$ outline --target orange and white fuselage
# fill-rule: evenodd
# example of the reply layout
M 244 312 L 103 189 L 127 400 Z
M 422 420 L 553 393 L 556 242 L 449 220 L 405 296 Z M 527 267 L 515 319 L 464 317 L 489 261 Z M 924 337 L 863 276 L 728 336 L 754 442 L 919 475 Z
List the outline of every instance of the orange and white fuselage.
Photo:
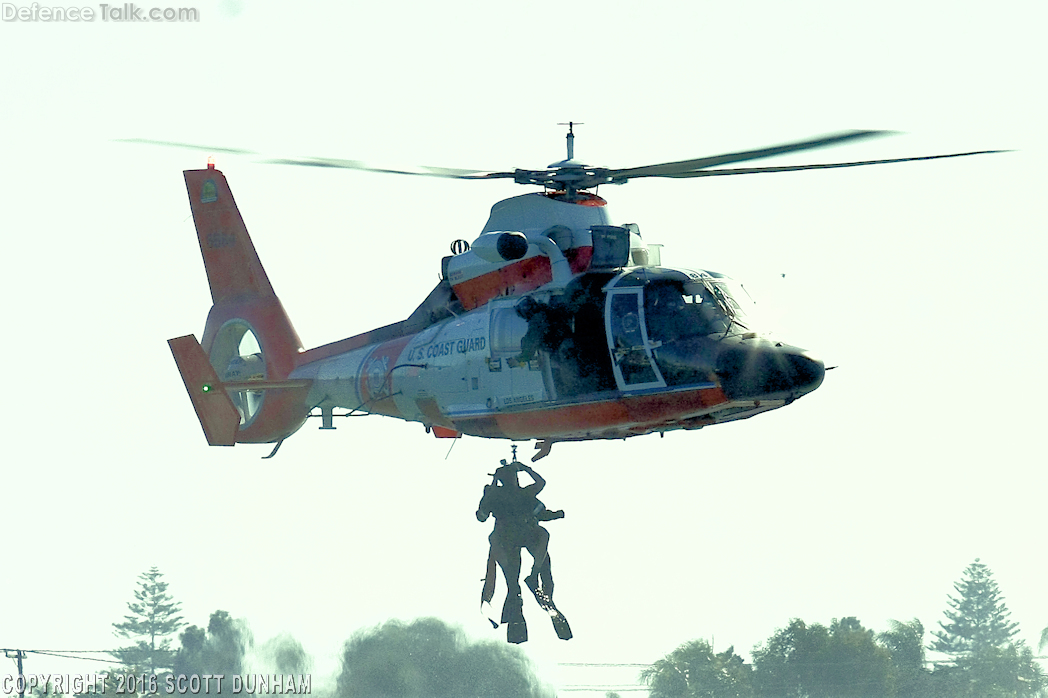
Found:
M 674 390 L 606 391 L 560 395 L 545 356 L 511 368 L 507 362 L 520 348 L 501 349 L 492 343 L 493 321 L 514 311 L 518 297 L 493 300 L 483 308 L 433 326 L 420 333 L 311 362 L 307 351 L 303 358 L 308 362 L 291 372 L 291 377 L 312 380 L 309 398 L 312 403 L 391 416 L 470 435 L 499 438 L 564 440 L 625 437 L 657 430 L 701 425 L 701 418 L 731 404 L 717 384 L 711 383 Z
M 420 423 L 439 436 L 475 435 L 480 437 L 552 441 L 612 438 L 707 425 L 742 418 L 786 404 L 817 387 L 823 376 L 822 363 L 798 349 L 762 338 L 737 321 L 726 279 L 712 273 L 659 268 L 633 229 L 613 226 L 601 198 L 581 192 L 571 203 L 545 194 L 525 195 L 497 203 L 485 230 L 469 252 L 444 259 L 444 280 L 407 320 L 306 351 L 268 281 L 222 172 L 210 168 L 185 172 L 186 184 L 214 303 L 199 344 L 192 335 L 170 340 L 171 348 L 210 445 L 281 442 L 314 415 L 330 428 L 337 410 L 378 414 Z M 528 353 L 525 349 L 537 328 L 517 308 L 525 294 L 553 315 L 559 311 L 570 328 L 558 342 Z

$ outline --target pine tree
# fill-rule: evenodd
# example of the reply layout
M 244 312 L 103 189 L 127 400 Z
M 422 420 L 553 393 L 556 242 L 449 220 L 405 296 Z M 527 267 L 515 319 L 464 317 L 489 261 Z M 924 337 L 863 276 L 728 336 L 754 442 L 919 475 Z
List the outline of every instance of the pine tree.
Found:
M 1018 623 L 1008 621 L 1010 614 L 988 567 L 977 559 L 965 569 L 963 579 L 954 586 L 960 597 L 947 597 L 950 609 L 944 612 L 949 622 L 944 623 L 940 621 L 941 631 L 933 631 L 934 640 L 930 648 L 934 651 L 952 656 L 954 660 L 979 656 L 991 650 L 1004 648 L 1017 633 Z
M 120 648 L 112 652 L 116 658 L 138 673 L 156 674 L 159 669 L 169 669 L 172 664 L 173 654 L 170 637 L 185 625 L 179 613 L 180 605 L 166 592 L 169 585 L 161 580 L 162 574 L 155 566 L 139 576 L 139 587 L 134 593 L 136 601 L 127 603 L 132 615 L 125 616 L 125 622 L 113 624 L 117 636 L 124 638 L 141 638 L 133 645 Z
M 945 611 L 948 623 L 939 622 L 942 630 L 935 632 L 931 649 L 952 656 L 952 664 L 937 665 L 930 678 L 937 694 L 960 698 L 1039 696 L 1045 678 L 1034 660 L 1032 651 L 1021 641 L 1013 641 L 1018 624 L 1007 620 L 1010 615 L 989 569 L 977 560 L 965 570 L 963 579 L 955 585 L 959 598 L 949 597 L 950 610 Z

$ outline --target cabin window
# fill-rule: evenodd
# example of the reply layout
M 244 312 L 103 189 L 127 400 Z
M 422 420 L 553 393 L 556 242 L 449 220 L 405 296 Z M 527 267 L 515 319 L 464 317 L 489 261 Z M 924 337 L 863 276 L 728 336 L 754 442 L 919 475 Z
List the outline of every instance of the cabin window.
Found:
M 490 350 L 492 359 L 502 359 L 518 355 L 521 351 L 521 341 L 528 329 L 528 323 L 517 314 L 513 304 L 499 308 L 493 309 L 491 314 L 490 331 Z
M 615 365 L 621 375 L 623 384 L 632 388 L 644 387 L 662 384 L 661 379 L 655 371 L 642 327 L 643 315 L 639 292 L 629 291 L 611 294 L 609 308 L 609 325 L 610 337 L 615 359 Z
M 622 226 L 591 226 L 593 255 L 591 264 L 592 268 L 614 268 L 626 266 L 629 260 L 630 246 L 630 238 L 629 231 Z

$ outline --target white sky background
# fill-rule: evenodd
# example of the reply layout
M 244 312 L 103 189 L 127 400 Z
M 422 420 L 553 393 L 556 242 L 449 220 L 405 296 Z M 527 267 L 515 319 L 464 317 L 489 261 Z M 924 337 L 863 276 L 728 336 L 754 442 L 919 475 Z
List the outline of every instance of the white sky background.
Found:
M 568 517 L 549 526 L 558 600 L 577 637 L 560 643 L 532 601 L 524 600 L 532 639 L 523 647 L 556 685 L 620 681 L 619 675 L 556 666 L 568 662 L 650 662 L 697 636 L 744 654 L 794 617 L 821 623 L 852 614 L 877 631 L 915 617 L 934 630 L 964 568 L 977 557 L 990 566 L 1030 645 L 1048 622 L 1045 588 L 1044 325 L 1045 60 L 1043 3 L 783 3 L 605 3 L 597 4 L 200 2 L 201 21 L 192 24 L 0 23 L 0 228 L 3 232 L 4 504 L 6 549 L 0 592 L 0 646 L 28 648 L 107 649 L 141 572 L 157 564 L 191 623 L 203 625 L 216 608 L 248 620 L 259 641 L 289 631 L 331 672 L 341 644 L 357 628 L 430 614 L 463 626 L 475 637 L 500 637 L 477 611 L 489 529 L 472 518 L 487 473 L 509 454 L 508 441 L 436 441 L 419 426 L 378 417 L 341 421 L 331 434 L 311 423 L 266 462 L 269 446 L 208 449 L 164 340 L 202 330 L 210 300 L 180 171 L 204 166 L 208 154 L 114 143 L 135 136 L 246 148 L 282 156 L 322 156 L 468 168 L 542 167 L 564 156 L 563 121 L 578 120 L 576 155 L 591 164 L 626 167 L 747 149 L 849 128 L 893 129 L 902 135 L 755 164 L 821 162 L 1011 148 L 1008 154 L 860 169 L 691 180 L 643 180 L 601 189 L 617 222 L 638 222 L 647 241 L 664 243 L 663 263 L 720 271 L 741 278 L 778 316 L 782 339 L 810 348 L 836 366 L 819 390 L 790 407 L 740 423 L 619 442 L 557 445 L 539 468 L 549 483 L 542 500 Z M 496 200 L 524 192 L 508 182 L 466 182 L 272 166 L 217 153 L 273 284 L 308 347 L 405 318 L 432 288 L 451 240 L 476 236 Z M 95 665 L 30 658 L 26 671 L 90 671 Z

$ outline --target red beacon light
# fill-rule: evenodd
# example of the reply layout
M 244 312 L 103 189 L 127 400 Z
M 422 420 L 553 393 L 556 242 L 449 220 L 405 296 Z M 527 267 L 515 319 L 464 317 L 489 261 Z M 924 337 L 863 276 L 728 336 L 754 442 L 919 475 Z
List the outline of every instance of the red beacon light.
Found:
M 211 170 L 215 169 L 215 165 L 213 156 L 209 156 L 207 162 L 207 169 Z

